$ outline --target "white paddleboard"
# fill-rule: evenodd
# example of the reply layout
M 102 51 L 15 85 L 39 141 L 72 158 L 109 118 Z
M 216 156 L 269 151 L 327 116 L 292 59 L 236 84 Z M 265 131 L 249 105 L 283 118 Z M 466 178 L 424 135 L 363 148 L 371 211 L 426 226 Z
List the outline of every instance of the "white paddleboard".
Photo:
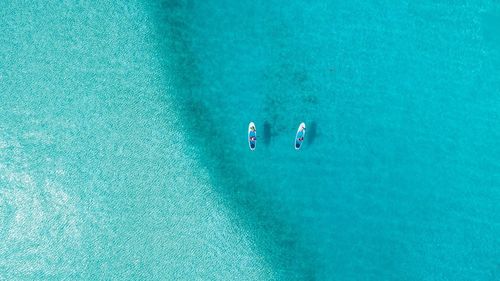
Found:
M 306 131 L 306 127 L 304 122 L 302 122 L 299 126 L 295 138 L 294 146 L 296 150 L 299 150 L 302 146 L 303 144 Z
M 256 140 L 257 134 L 255 124 L 252 122 L 250 122 L 248 128 L 248 142 L 250 150 L 255 150 L 256 146 Z

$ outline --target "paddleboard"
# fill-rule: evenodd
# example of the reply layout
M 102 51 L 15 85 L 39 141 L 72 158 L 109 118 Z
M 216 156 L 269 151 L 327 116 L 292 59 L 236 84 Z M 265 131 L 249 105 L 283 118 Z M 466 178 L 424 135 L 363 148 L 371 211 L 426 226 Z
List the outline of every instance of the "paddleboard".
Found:
M 256 146 L 256 136 L 257 136 L 256 132 L 256 128 L 254 123 L 252 122 L 250 122 L 248 128 L 248 141 L 250 150 L 255 150 Z
M 306 127 L 304 122 L 303 122 L 300 124 L 295 137 L 295 142 L 294 146 L 296 150 L 299 150 L 301 147 L 303 143 L 306 131 Z

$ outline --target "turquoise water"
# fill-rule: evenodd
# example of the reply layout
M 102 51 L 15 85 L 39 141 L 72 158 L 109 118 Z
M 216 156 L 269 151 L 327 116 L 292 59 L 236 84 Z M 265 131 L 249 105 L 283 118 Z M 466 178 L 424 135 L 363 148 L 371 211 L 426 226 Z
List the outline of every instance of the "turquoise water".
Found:
M 492 1 L 380 1 L 369 3 L 361 1 L 217 1 L 135 1 L 125 4 L 104 1 L 98 5 L 71 1 L 44 1 L 27 5 L 17 1 L 1 1 L 0 12 L 0 280 L 445 280 L 500 280 L 500 130 L 500 5 Z M 295 130 L 302 120 L 309 128 L 302 150 L 293 150 Z M 246 138 L 249 120 L 256 123 L 259 137 L 256 151 L 250 152 Z

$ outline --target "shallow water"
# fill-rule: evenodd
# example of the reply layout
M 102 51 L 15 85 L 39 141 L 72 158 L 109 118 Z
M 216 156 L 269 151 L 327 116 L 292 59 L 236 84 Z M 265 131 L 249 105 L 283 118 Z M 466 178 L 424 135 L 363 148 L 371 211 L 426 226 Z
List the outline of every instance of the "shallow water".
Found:
M 461 3 L 422 1 L 417 3 L 384 1 L 376 3 L 331 1 L 317 3 L 266 1 L 221 1 L 201 3 L 190 1 L 134 1 L 124 6 L 110 1 L 99 5 L 54 2 L 25 6 L 11 0 L 0 4 L 0 279 L 14 280 L 53 279 L 150 279 L 285 280 L 492 280 L 500 279 L 500 178 L 499 167 L 500 68 L 499 5 L 486 1 Z M 302 120 L 309 126 L 305 142 L 300 152 L 293 149 L 295 131 Z M 259 137 L 256 151 L 249 152 L 246 135 L 249 120 L 256 123 Z

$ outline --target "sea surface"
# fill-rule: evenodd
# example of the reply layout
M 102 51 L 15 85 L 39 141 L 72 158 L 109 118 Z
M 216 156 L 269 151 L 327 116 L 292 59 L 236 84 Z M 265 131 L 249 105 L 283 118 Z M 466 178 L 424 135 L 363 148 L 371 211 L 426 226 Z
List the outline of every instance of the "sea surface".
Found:
M 0 2 L 0 280 L 500 280 L 500 3 L 496 1 L 282 1 L 270 0 L 152 1 L 22 1 L 4 0 Z M 254 121 L 258 130 L 257 150 L 249 151 L 246 137 L 248 122 Z M 302 120 L 309 128 L 301 151 L 294 150 L 294 134 Z

